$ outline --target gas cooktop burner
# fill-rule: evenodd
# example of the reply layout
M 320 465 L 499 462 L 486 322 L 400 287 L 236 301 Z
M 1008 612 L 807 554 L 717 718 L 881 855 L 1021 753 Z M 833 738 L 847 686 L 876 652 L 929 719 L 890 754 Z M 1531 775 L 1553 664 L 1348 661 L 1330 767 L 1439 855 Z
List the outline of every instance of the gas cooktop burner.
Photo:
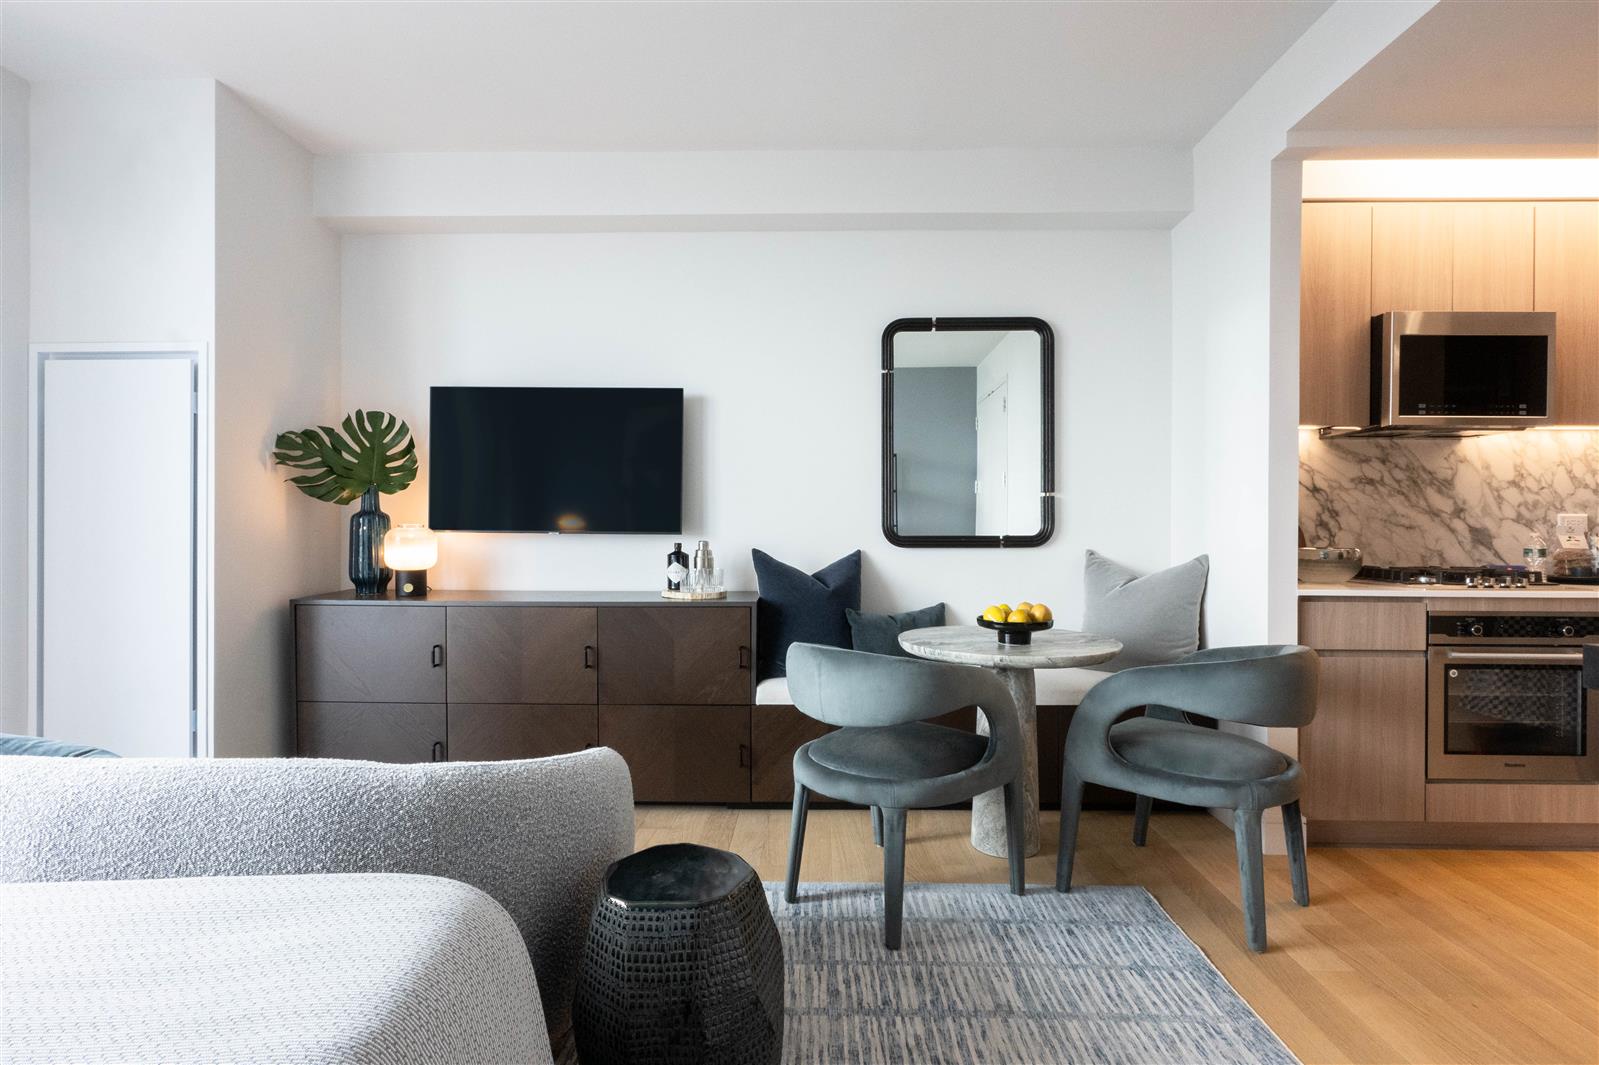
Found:
M 1426 586 L 1433 585 L 1489 589 L 1526 587 L 1529 583 L 1528 571 L 1524 567 L 1502 566 L 1470 567 L 1395 567 L 1363 566 L 1355 579 L 1389 583 Z

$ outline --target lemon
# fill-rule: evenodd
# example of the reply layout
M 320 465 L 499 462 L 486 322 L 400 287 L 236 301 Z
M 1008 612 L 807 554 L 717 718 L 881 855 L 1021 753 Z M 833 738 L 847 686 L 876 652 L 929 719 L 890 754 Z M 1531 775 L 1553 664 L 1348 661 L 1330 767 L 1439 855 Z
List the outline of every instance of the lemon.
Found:
M 1025 623 L 1033 620 L 1030 614 L 1025 611 L 1018 609 L 1010 612 L 1005 621 L 1013 623 Z
M 1051 609 L 1045 604 L 1041 603 L 1033 604 L 1030 611 L 1031 619 L 1035 622 L 1046 622 L 1051 621 L 1053 617 Z
M 1033 604 L 1027 601 L 1022 601 L 1017 604 L 1015 608 L 1016 610 L 1024 612 L 1030 612 L 1033 606 Z
M 987 607 L 983 614 L 984 619 L 993 622 L 1004 622 L 1008 613 L 996 605 Z
M 1004 603 L 997 604 L 999 610 L 1005 615 L 1009 615 L 1012 611 L 1012 607 L 1008 604 Z

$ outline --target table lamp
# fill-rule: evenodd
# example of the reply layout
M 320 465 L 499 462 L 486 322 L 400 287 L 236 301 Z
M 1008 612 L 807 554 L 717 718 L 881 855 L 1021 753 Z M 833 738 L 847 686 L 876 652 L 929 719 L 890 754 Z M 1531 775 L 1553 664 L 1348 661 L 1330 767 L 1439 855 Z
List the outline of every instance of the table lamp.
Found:
M 426 598 L 428 593 L 427 570 L 436 564 L 438 555 L 436 535 L 422 524 L 397 524 L 386 534 L 383 543 L 385 565 L 395 573 L 396 598 Z

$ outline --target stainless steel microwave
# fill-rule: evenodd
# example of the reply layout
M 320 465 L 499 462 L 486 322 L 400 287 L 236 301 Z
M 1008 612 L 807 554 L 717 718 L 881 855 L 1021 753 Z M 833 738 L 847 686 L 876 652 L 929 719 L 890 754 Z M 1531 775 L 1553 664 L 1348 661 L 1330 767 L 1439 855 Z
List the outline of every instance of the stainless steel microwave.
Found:
M 1551 312 L 1461 312 L 1395 311 L 1373 316 L 1371 331 L 1371 416 L 1368 432 L 1459 434 L 1465 431 L 1518 429 L 1545 425 L 1552 421 L 1555 375 L 1555 314 Z

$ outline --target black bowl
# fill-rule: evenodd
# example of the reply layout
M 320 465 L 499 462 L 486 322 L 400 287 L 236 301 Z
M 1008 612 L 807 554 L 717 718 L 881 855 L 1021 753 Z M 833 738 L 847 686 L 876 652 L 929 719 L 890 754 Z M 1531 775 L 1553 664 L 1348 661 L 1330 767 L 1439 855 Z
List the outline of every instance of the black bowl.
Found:
M 977 623 L 980 627 L 998 632 L 998 643 L 1012 645 L 1030 645 L 1032 632 L 1048 630 L 1054 626 L 1054 621 L 1016 623 L 1010 622 L 995 622 L 979 616 Z

